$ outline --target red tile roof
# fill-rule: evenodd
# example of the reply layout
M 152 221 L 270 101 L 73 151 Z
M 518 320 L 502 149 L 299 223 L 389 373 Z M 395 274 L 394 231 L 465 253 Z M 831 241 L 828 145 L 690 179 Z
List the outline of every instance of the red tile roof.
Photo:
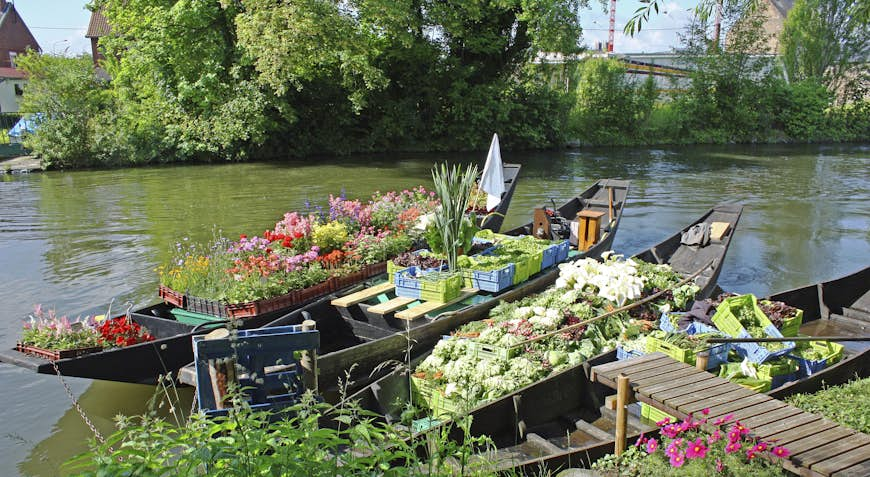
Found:
M 98 10 L 93 12 L 92 11 L 87 32 L 85 36 L 87 38 L 98 38 L 106 35 L 110 32 L 110 28 L 105 17 L 102 15 L 101 11 Z
M 0 78 L 4 78 L 23 79 L 27 77 L 26 73 L 15 68 L 9 67 L 0 67 Z

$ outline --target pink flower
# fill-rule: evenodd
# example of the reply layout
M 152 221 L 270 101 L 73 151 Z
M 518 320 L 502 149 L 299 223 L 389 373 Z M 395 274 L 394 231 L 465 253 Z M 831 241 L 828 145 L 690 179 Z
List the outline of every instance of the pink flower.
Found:
M 759 452 L 763 452 L 767 450 L 767 444 L 764 442 L 759 442 L 752 448 L 756 451 Z
M 739 431 L 735 429 L 731 429 L 728 434 L 729 442 L 738 442 L 741 440 L 741 436 Z
M 731 441 L 725 448 L 725 452 L 729 454 L 732 453 L 739 451 L 741 448 L 741 443 L 738 441 Z
M 747 459 L 751 460 L 756 457 L 756 451 L 754 447 L 749 449 L 746 452 Z
M 677 454 L 681 453 L 679 446 L 676 442 L 677 441 L 672 441 L 670 445 L 666 448 L 665 454 L 669 456 L 673 456 Z
M 649 439 L 644 436 L 644 432 L 643 434 L 642 432 L 635 444 L 636 447 L 639 447 L 645 444 L 648 440 Z
M 705 408 L 701 410 L 702 414 L 706 416 L 707 415 L 710 413 L 710 409 L 709 408 Z
M 783 458 L 787 457 L 790 453 L 790 451 L 784 447 L 780 446 L 777 446 L 772 448 L 772 453 L 777 456 Z
M 708 452 L 708 448 L 704 445 L 703 438 L 699 437 L 696 441 L 690 443 L 686 451 L 686 457 L 690 459 L 697 458 L 704 458 Z
M 740 436 L 748 435 L 750 431 L 749 428 L 743 425 L 738 421 L 734 421 L 736 422 L 732 425 L 731 431 L 736 430 L 738 431 Z
M 713 424 L 718 426 L 728 422 L 734 418 L 733 414 L 729 414 L 727 415 L 719 418 L 714 421 Z
M 722 439 L 722 435 L 719 429 L 716 429 L 712 434 L 708 436 L 707 440 L 709 444 L 712 444 Z
M 656 439 L 652 438 L 647 441 L 646 446 L 646 450 L 648 454 L 652 454 L 657 450 L 658 446 L 658 442 Z
M 669 460 L 670 464 L 674 467 L 680 467 L 684 464 L 685 460 L 685 456 L 682 452 L 678 452 L 677 454 L 671 455 Z
M 717 458 L 716 461 L 716 468 L 717 472 L 723 472 L 724 468 L 721 459 Z
M 660 421 L 656 422 L 656 424 L 659 428 L 660 427 L 664 426 L 670 423 L 670 419 L 668 416 Z
M 671 425 L 667 425 L 661 429 L 661 433 L 667 437 L 673 439 L 679 434 L 680 430 L 678 425 L 673 424 Z

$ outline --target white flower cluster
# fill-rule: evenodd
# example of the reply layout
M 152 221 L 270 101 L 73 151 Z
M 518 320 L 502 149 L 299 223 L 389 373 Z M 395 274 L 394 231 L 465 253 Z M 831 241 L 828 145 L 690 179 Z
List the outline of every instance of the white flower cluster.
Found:
M 588 258 L 560 265 L 560 275 L 556 282 L 556 287 L 569 289 L 590 291 L 621 306 L 628 300 L 632 300 L 640 297 L 643 288 L 644 278 L 638 274 L 636 263 L 632 259 L 624 260 L 619 260 L 620 256 L 611 255 L 604 263 Z

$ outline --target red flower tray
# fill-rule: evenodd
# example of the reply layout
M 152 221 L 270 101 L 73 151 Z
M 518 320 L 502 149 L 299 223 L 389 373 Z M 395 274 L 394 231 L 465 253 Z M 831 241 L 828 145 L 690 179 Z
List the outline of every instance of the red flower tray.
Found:
M 34 346 L 17 343 L 16 346 L 16 350 L 23 353 L 33 355 L 53 361 L 60 359 L 72 358 L 91 353 L 99 352 L 104 349 L 101 347 L 95 347 L 79 348 L 63 350 L 54 350 L 46 349 Z
M 185 294 L 176 291 L 170 288 L 163 285 L 159 285 L 158 294 L 165 302 L 173 305 L 177 307 L 184 308 L 186 305 Z

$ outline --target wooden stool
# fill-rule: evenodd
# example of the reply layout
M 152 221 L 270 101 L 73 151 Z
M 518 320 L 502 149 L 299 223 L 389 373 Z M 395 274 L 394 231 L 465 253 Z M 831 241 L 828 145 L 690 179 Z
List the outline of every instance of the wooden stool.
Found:
M 578 222 L 578 240 L 577 249 L 580 251 L 585 251 L 598 242 L 600 238 L 600 230 L 601 218 L 606 213 L 588 210 L 583 210 L 577 214 L 576 218 Z
M 545 210 L 540 208 L 533 209 L 534 210 L 531 234 L 536 238 L 550 240 L 552 239 L 551 230 L 551 221 Z

